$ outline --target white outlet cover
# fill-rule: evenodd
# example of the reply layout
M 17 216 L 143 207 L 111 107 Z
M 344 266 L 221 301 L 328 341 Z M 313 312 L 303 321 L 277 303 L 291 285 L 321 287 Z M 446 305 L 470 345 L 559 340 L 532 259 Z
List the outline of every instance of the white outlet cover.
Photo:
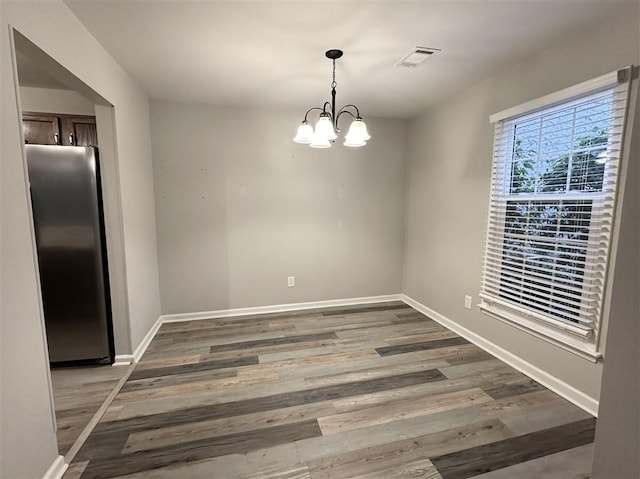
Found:
M 472 297 L 468 295 L 465 295 L 465 308 L 470 309 L 472 308 Z

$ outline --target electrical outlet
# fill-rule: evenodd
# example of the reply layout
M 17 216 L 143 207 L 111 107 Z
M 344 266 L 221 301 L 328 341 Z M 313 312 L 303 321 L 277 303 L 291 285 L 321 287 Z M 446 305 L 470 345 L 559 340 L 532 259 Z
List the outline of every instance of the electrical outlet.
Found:
M 294 287 L 295 285 L 295 276 L 288 276 L 287 283 L 289 288 L 290 287 Z
M 472 297 L 469 295 L 465 295 L 465 308 L 470 310 L 471 308 L 472 310 Z

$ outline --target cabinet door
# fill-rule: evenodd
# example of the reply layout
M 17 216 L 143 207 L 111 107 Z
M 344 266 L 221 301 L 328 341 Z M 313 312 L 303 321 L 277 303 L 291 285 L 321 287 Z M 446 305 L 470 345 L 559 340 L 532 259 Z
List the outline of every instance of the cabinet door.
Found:
M 60 131 L 59 118 L 56 116 L 23 114 L 23 128 L 25 143 L 34 144 L 55 145 L 60 144 Z
M 83 116 L 63 118 L 66 128 L 65 127 L 64 144 L 80 146 L 98 146 L 96 123 L 95 117 L 81 117 Z

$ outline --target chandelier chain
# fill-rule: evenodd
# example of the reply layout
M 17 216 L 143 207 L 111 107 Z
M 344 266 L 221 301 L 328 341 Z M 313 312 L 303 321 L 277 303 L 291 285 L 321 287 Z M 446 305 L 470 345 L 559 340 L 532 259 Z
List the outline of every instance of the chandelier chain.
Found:
M 333 60 L 333 80 L 331 84 L 331 86 L 334 90 L 335 89 L 337 85 L 336 78 L 336 62 L 334 58 Z

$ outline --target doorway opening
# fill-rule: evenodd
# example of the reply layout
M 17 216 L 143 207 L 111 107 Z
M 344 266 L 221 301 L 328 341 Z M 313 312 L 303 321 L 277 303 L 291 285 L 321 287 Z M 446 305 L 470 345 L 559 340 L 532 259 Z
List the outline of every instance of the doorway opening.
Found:
M 49 380 L 52 414 L 55 419 L 59 453 L 70 459 L 78 440 L 130 369 L 126 367 L 111 367 L 118 355 L 130 353 L 128 315 L 124 276 L 124 252 L 118 184 L 114 109 L 110 103 L 19 32 L 13 29 L 18 106 L 23 123 L 24 157 L 30 185 L 34 238 L 34 250 L 39 268 L 43 333 L 46 338 L 50 370 Z

